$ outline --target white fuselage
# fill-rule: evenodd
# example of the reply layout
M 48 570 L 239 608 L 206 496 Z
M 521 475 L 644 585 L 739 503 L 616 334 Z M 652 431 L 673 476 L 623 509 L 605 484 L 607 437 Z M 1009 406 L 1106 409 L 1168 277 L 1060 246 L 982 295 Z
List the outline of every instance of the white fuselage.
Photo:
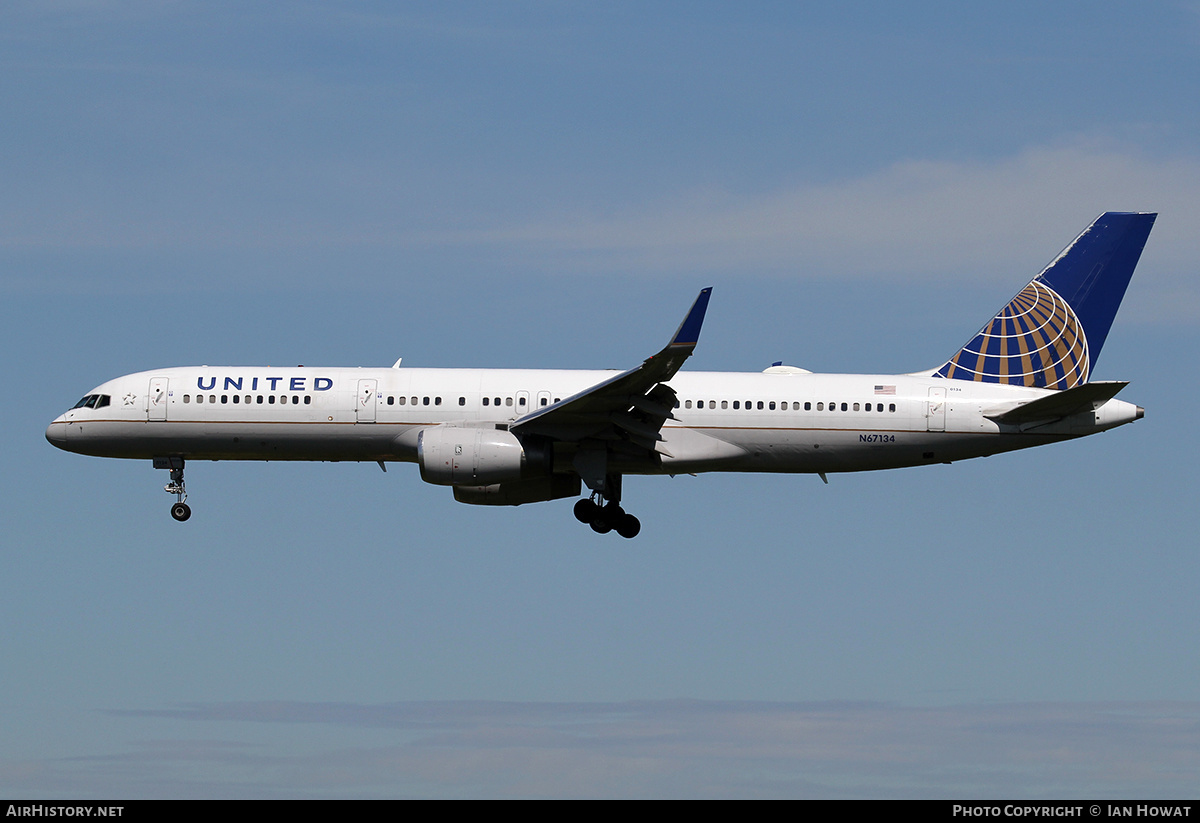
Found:
M 91 390 L 109 399 L 106 405 L 74 408 L 53 420 L 46 438 L 67 451 L 107 457 L 237 460 L 417 461 L 418 432 L 434 425 L 504 428 L 528 414 L 583 391 L 614 375 L 615 371 L 368 368 L 191 367 L 162 369 L 123 376 Z M 712 471 L 781 472 L 842 472 L 901 467 L 977 457 L 1085 435 L 1139 418 L 1139 407 L 1113 398 L 1090 412 L 1025 427 L 998 424 L 986 416 L 1052 393 L 1047 390 L 913 375 L 679 372 L 668 382 L 680 401 L 661 431 L 661 465 L 621 468 L 630 473 L 682 473 Z M 555 455 L 556 469 L 569 467 L 569 455 Z

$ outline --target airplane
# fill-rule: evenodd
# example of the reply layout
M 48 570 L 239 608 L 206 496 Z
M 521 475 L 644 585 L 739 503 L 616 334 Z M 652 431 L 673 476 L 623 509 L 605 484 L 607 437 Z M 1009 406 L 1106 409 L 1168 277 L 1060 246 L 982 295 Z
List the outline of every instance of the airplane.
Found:
M 171 515 L 180 522 L 190 518 L 183 472 L 187 460 L 257 460 L 357 461 L 417 463 L 423 481 L 452 488 L 456 501 L 482 505 L 517 505 L 580 496 L 573 514 L 596 532 L 636 537 L 641 522 L 622 508 L 622 476 L 730 472 L 811 473 L 828 483 L 827 474 L 948 463 L 1082 437 L 1143 418 L 1143 408 L 1114 398 L 1128 382 L 1088 381 L 1154 222 L 1155 213 L 1104 212 L 941 367 L 909 374 L 819 374 L 777 362 L 762 372 L 680 372 L 696 345 L 712 291 L 704 288 L 665 347 L 628 371 L 468 369 L 366 368 L 193 367 L 167 368 L 126 375 L 101 384 L 47 426 L 46 439 L 57 448 L 86 455 L 147 460 L 170 473 Z

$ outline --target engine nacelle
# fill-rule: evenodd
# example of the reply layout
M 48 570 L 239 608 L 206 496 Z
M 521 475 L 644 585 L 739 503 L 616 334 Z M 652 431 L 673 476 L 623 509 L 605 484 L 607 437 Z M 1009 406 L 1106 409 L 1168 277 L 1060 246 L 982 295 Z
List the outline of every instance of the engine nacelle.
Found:
M 438 485 L 453 485 L 480 486 L 520 479 L 526 464 L 526 454 L 521 442 L 511 432 L 492 429 L 440 426 L 422 429 L 418 436 L 417 452 L 421 476 L 424 481 Z
M 454 499 L 460 502 L 476 505 L 506 505 L 513 506 L 562 498 L 578 496 L 581 490 L 581 481 L 579 475 L 569 474 L 555 474 L 545 476 L 481 486 L 454 486 Z

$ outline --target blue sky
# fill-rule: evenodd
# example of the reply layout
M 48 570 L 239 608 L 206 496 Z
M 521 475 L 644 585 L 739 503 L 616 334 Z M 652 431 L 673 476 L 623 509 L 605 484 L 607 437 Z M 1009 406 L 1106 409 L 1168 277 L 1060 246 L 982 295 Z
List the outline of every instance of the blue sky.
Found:
M 1200 735 L 1194 424 L 1200 209 L 1200 7 L 1186 3 L 938 4 L 291 4 L 11 2 L 0 11 L 0 335 L 11 361 L 0 489 L 0 791 L 21 796 L 1192 796 Z M 569 500 L 497 511 L 459 505 L 407 466 L 201 463 L 188 466 L 192 521 L 170 521 L 164 475 L 145 464 L 61 454 L 43 440 L 44 425 L 94 385 L 124 372 L 197 363 L 545 367 L 628 368 L 663 344 L 701 286 L 715 291 L 692 369 L 754 371 L 779 360 L 819 371 L 905 372 L 940 364 L 1095 216 L 1106 209 L 1161 212 L 1094 376 L 1133 381 L 1122 397 L 1148 409 L 1144 421 L 1082 441 L 950 466 L 831 478 L 720 475 L 627 481 L 627 505 L 644 523 L 637 541 L 598 537 L 572 520 Z

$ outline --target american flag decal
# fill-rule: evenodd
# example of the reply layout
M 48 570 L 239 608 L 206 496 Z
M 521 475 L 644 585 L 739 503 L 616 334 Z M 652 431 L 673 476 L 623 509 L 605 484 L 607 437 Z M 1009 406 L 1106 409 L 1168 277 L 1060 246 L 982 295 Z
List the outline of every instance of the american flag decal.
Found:
M 896 395 L 896 385 L 874 385 L 874 395 Z

